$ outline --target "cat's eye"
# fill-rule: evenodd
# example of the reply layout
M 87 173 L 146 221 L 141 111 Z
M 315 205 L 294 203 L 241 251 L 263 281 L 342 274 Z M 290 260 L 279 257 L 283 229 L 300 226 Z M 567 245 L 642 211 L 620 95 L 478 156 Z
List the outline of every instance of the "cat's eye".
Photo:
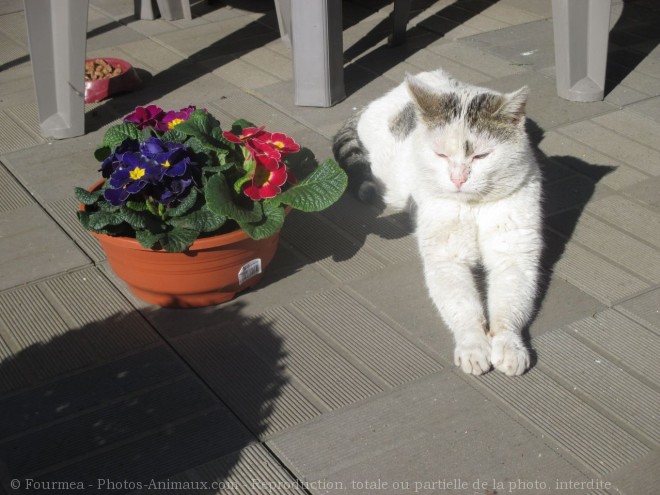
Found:
M 487 157 L 490 153 L 491 152 L 485 152 L 487 153 L 478 154 L 480 155 L 475 155 L 473 158 L 473 160 L 479 160 Z
M 436 155 L 441 158 L 447 158 L 447 155 L 440 153 L 436 152 Z

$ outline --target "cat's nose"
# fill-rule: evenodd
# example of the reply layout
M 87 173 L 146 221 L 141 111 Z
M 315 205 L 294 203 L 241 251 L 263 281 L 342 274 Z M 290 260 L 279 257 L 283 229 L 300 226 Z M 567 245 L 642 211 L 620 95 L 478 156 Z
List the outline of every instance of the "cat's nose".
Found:
M 451 178 L 452 183 L 458 188 L 456 189 L 460 189 L 462 185 L 466 182 L 467 179 L 465 178 L 460 177 L 456 178 Z

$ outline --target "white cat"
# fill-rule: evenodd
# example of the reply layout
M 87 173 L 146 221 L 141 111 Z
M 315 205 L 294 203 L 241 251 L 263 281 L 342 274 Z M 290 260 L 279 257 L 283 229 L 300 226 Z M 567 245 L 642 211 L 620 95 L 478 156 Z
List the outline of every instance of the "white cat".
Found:
M 333 148 L 337 160 L 345 167 L 351 179 L 350 186 L 362 200 L 368 201 L 379 193 L 386 204 L 403 210 L 412 199 L 416 207 L 416 235 L 424 266 L 425 279 L 431 297 L 455 339 L 455 363 L 466 373 L 483 374 L 493 367 L 509 375 L 520 375 L 530 366 L 529 352 L 521 338 L 521 331 L 533 313 L 542 244 L 541 221 L 541 175 L 525 130 L 525 108 L 528 92 L 526 86 L 508 95 L 462 83 L 440 70 L 407 77 L 405 82 L 372 103 L 344 125 L 335 138 Z M 476 267 L 482 267 L 487 275 L 487 303 L 485 308 L 474 277 Z

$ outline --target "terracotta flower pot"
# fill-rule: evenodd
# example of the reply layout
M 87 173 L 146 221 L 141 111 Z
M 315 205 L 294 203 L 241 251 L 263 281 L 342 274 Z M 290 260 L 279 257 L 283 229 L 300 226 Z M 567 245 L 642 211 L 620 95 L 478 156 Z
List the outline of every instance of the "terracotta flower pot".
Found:
M 125 282 L 131 291 L 140 299 L 163 307 L 184 308 L 202 307 L 219 304 L 230 300 L 239 292 L 252 287 L 259 282 L 265 269 L 273 259 L 279 242 L 279 233 L 269 238 L 257 241 L 252 239 L 240 229 L 229 233 L 197 239 L 183 254 L 143 248 L 136 239 L 92 233 L 99 241 L 106 254 L 109 265 L 116 275 Z M 104 182 L 100 181 L 88 190 L 93 191 Z

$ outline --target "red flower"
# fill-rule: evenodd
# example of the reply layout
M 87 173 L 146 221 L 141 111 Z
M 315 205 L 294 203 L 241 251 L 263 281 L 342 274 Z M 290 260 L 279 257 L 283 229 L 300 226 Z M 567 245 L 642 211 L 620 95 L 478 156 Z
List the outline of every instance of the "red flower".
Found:
M 276 132 L 271 134 L 269 139 L 267 142 L 277 149 L 281 154 L 294 153 L 300 151 L 300 146 L 296 143 L 294 139 L 282 133 Z
M 223 136 L 229 141 L 235 143 L 244 145 L 255 154 L 264 154 L 277 160 L 279 160 L 286 154 L 300 151 L 300 146 L 296 143 L 294 139 L 283 133 L 276 132 L 272 133 L 265 131 L 263 127 L 257 128 L 251 127 L 243 129 L 239 136 L 229 131 L 223 132 Z
M 233 133 L 229 131 L 223 131 L 223 137 L 229 141 L 234 143 L 241 144 L 246 144 L 253 139 L 264 134 L 266 134 L 264 130 L 265 126 L 257 128 L 251 127 L 243 129 L 240 135 L 238 136 Z
M 260 139 L 254 139 L 249 142 L 248 147 L 255 153 L 253 154 L 265 155 L 269 157 L 278 161 L 281 159 L 282 155 L 279 150 L 275 147 L 268 141 L 263 141 Z
M 245 188 L 244 193 L 253 200 L 257 201 L 261 199 L 265 199 L 274 197 L 281 192 L 281 186 L 287 181 L 287 170 L 285 166 L 263 155 L 261 155 L 265 160 L 255 156 L 257 163 L 251 184 Z M 274 164 L 279 164 L 278 168 L 272 168 Z
M 136 124 L 138 129 L 140 130 L 146 127 L 158 128 L 162 119 L 165 115 L 165 112 L 159 107 L 153 104 L 145 107 L 139 106 L 135 108 L 134 112 L 126 116 L 123 120 L 124 123 L 132 123 Z

